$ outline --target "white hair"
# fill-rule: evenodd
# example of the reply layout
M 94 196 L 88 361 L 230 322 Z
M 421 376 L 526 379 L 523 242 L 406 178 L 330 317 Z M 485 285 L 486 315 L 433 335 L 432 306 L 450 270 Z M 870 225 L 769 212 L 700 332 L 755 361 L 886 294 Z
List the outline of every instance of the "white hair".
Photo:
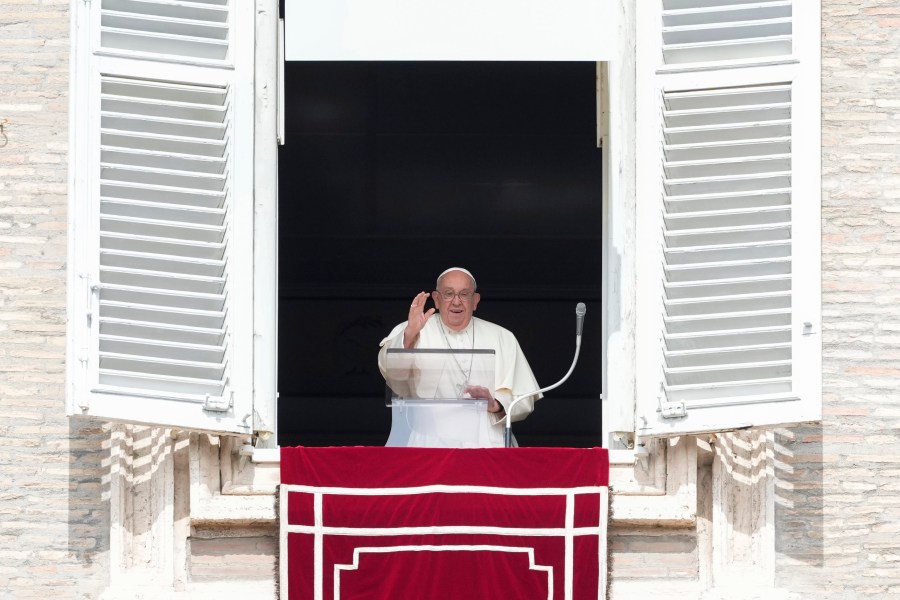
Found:
M 442 272 L 438 277 L 436 283 L 436 288 L 439 288 L 441 279 L 447 274 L 454 271 L 458 271 L 465 274 L 472 280 L 473 290 L 477 289 L 476 281 L 474 277 L 470 271 L 464 268 L 458 267 L 451 267 Z

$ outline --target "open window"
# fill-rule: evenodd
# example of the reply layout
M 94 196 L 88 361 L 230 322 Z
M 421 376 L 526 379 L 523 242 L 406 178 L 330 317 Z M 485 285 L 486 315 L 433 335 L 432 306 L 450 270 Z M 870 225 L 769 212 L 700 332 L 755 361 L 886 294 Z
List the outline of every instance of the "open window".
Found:
M 600 438 L 602 262 L 602 151 L 597 145 L 596 66 L 594 62 L 393 61 L 343 62 L 288 62 L 286 66 L 286 144 L 280 148 L 280 235 L 279 438 L 284 445 L 383 445 L 390 431 L 390 412 L 383 407 L 384 384 L 375 360 L 379 342 L 405 315 L 412 295 L 434 289 L 437 273 L 452 265 L 464 266 L 475 273 L 483 297 L 475 315 L 509 328 L 517 337 L 540 384 L 550 385 L 567 371 L 575 350 L 575 304 L 587 302 L 588 313 L 579 364 L 569 381 L 538 404 L 534 416 L 514 425 L 522 445 L 594 446 Z

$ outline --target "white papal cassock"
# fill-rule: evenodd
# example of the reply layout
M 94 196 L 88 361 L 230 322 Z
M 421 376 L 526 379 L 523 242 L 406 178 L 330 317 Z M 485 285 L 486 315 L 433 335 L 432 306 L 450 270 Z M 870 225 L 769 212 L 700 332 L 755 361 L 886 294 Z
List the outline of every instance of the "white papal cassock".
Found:
M 427 348 L 460 350 L 485 349 L 495 351 L 494 386 L 494 397 L 501 403 L 508 415 L 510 404 L 515 397 L 539 389 L 531 369 L 514 335 L 508 330 L 496 324 L 474 317 L 465 329 L 456 333 L 441 322 L 439 314 L 434 314 L 420 332 L 415 347 L 421 349 Z M 451 406 L 430 407 L 427 415 L 413 413 L 416 422 L 405 445 L 421 447 L 502 447 L 504 443 L 503 435 L 505 423 L 498 414 L 479 412 Z M 387 375 L 386 358 L 387 348 L 403 348 L 403 334 L 408 322 L 398 324 L 381 342 L 378 358 L 379 368 L 383 376 Z M 512 421 L 522 420 L 532 412 L 535 403 L 542 395 L 538 394 L 527 397 L 517 403 L 511 416 Z M 442 397 L 457 397 L 455 390 L 442 393 Z M 397 420 L 398 412 L 395 406 L 393 418 Z M 403 418 L 409 418 L 408 412 Z

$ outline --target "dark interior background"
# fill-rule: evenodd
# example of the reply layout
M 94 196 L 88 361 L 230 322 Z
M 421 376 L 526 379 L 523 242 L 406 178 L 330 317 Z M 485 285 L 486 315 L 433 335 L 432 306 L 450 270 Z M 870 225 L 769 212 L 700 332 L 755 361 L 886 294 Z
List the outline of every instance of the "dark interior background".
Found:
M 532 417 L 513 426 L 521 445 L 591 446 L 600 444 L 601 158 L 596 143 L 595 64 L 591 63 L 390 62 L 342 63 L 286 62 L 286 142 L 279 155 L 279 444 L 284 445 L 382 445 L 390 430 L 390 410 L 384 406 L 384 383 L 375 364 L 379 341 L 406 316 L 410 299 L 418 292 L 434 290 L 436 275 L 449 266 L 463 266 L 474 272 L 483 298 L 475 314 L 514 331 L 542 387 L 555 382 L 567 371 L 574 353 L 574 307 L 581 300 L 588 306 L 581 357 L 571 380 L 542 399 Z

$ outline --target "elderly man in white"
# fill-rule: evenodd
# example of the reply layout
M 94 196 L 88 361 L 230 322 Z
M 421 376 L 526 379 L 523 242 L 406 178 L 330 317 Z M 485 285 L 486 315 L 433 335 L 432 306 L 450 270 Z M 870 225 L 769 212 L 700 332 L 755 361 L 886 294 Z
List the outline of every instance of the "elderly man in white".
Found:
M 474 276 L 465 268 L 451 267 L 438 276 L 436 288 L 431 294 L 435 307 L 425 310 L 429 294 L 422 291 L 411 300 L 407 321 L 399 324 L 381 341 L 378 362 L 383 375 L 387 375 L 386 356 L 388 348 L 417 349 L 494 350 L 495 356 L 493 389 L 469 384 L 459 394 L 461 398 L 487 400 L 487 414 L 473 423 L 467 412 L 451 407 L 434 407 L 431 411 L 432 426 L 416 427 L 405 444 L 410 446 L 453 447 L 503 447 L 504 419 L 521 420 L 528 416 L 541 395 L 534 394 L 516 403 L 510 416 L 507 410 L 515 397 L 538 390 L 539 386 L 515 337 L 509 330 L 473 316 L 480 300 Z M 432 318 L 437 311 L 439 318 Z M 462 427 L 469 431 L 458 431 Z

